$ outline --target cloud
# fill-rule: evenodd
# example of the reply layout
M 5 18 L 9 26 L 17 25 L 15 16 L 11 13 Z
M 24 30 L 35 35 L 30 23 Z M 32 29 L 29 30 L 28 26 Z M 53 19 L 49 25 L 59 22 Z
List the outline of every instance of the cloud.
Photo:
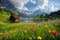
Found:
M 40 2 L 39 6 L 36 7 L 35 10 L 39 10 L 37 9 L 43 10 L 46 8 L 44 7 L 49 5 L 48 4 L 49 0 L 40 0 Z
M 52 3 L 49 4 L 50 1 L 49 0 L 9 0 L 15 6 L 15 8 L 17 8 L 17 11 L 19 9 L 19 10 L 27 10 L 27 11 L 30 11 L 33 12 L 37 10 L 42 10 L 42 11 L 45 10 L 45 11 L 50 11 L 51 12 L 51 11 L 55 11 L 59 9 L 57 7 L 55 7 L 55 5 L 53 5 Z M 50 4 L 52 4 L 51 6 Z M 30 6 L 32 6 L 30 7 Z M 29 3 L 30 2 L 30 3 Z M 28 3 L 29 3 L 29 4 Z M 28 14 L 28 13 L 27 13 Z
M 28 8 L 26 7 L 24 7 L 24 10 L 28 10 Z
M 50 6 L 50 11 L 57 11 L 59 9 L 53 5 Z
M 43 6 L 42 4 L 43 7 L 48 6 L 48 1 L 50 0 L 43 0 Z
M 30 0 L 31 3 L 36 4 L 36 1 L 34 0 Z
M 29 9 L 25 7 L 25 4 L 27 4 L 28 0 L 9 0 L 15 7 L 16 8 L 22 10 L 27 10 Z
M 36 0 L 14 0 L 9 0 L 17 9 L 24 10 L 28 10 L 27 6 L 26 8 L 25 5 L 26 4 L 30 1 L 32 4 L 36 4 L 37 3 Z M 48 0 L 37 0 L 38 1 L 40 2 L 38 6 L 34 9 L 32 10 L 35 10 L 42 9 L 40 10 L 44 9 L 45 6 L 48 6 Z
M 33 13 L 26 12 L 26 14 L 31 14 Z

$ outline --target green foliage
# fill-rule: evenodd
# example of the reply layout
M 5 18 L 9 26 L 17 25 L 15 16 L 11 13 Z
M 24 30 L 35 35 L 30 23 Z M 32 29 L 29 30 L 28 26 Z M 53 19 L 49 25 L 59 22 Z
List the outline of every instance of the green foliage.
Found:
M 25 23 L 27 24 L 23 23 L 9 23 L 5 20 L 8 19 L 10 14 L 9 13 L 11 12 L 8 12 L 3 9 L 1 10 L 0 11 L 0 40 L 60 40 L 60 21 L 51 22 L 47 22 L 35 23 Z M 58 36 L 53 35 L 51 32 L 53 30 L 57 30 L 58 34 L 59 32 Z M 5 23 L 5 21 L 6 21 L 6 22 Z
M 25 23 L 27 24 L 20 23 L 22 24 L 18 23 L 8 23 L 0 22 L 0 36 L 1 34 L 0 39 L 9 40 L 9 39 L 12 40 L 38 40 L 38 38 L 41 40 L 51 40 L 55 39 L 53 40 L 57 39 L 55 40 L 60 39 L 60 35 L 59 37 L 60 34 L 57 36 L 54 35 L 50 32 L 53 30 L 57 30 L 59 34 L 60 32 L 59 29 L 60 31 L 59 27 L 60 29 L 60 25 L 58 21 L 57 21 L 52 23 L 50 22 L 51 23 L 45 22 L 37 23 L 37 26 L 36 23 L 34 27 L 33 24 L 35 23 L 29 23 L 31 24 Z M 30 31 L 30 30 L 34 30 L 35 31 Z
M 6 22 L 9 17 L 11 12 L 6 10 L 7 9 L 4 9 L 0 8 L 0 21 Z

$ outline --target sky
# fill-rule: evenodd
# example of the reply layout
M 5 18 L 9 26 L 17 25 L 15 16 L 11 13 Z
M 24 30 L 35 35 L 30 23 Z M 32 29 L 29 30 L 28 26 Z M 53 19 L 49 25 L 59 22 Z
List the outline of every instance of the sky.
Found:
M 10 0 L 8 1 L 12 3 L 11 4 L 15 7 L 17 11 L 21 10 L 23 10 L 31 12 L 31 13 L 37 10 L 41 10 L 47 12 L 51 12 L 55 11 L 60 10 L 60 0 Z M 4 0 L 4 1 L 5 1 L 6 0 Z M 20 10 L 18 10 L 18 9 L 19 9 Z

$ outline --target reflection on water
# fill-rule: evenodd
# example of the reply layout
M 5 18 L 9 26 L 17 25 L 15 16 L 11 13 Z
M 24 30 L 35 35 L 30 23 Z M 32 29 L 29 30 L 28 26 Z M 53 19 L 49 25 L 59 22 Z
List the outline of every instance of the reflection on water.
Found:
M 40 22 L 46 19 L 44 18 L 20 18 L 20 22 Z

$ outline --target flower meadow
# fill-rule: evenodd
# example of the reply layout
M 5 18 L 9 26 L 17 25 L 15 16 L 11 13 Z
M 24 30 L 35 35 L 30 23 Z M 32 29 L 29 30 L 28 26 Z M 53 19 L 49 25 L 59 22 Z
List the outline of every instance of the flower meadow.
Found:
M 0 40 L 60 40 L 60 22 L 59 21 L 51 22 L 43 22 L 45 21 L 38 23 L 8 23 L 0 22 Z

